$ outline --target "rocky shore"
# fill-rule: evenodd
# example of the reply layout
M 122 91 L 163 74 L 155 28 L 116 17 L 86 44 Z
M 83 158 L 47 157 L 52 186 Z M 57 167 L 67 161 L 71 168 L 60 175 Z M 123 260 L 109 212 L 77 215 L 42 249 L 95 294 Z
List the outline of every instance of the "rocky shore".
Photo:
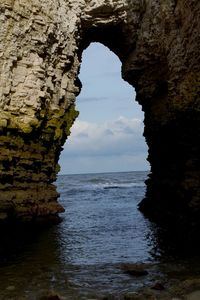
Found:
M 200 278 L 195 279 L 189 279 L 182 281 L 178 281 L 170 284 L 168 283 L 163 284 L 157 282 L 155 285 L 144 288 L 137 291 L 130 291 L 126 293 L 103 295 L 102 296 L 93 294 L 85 296 L 83 296 L 80 294 L 75 294 L 72 296 L 66 296 L 56 292 L 57 291 L 42 291 L 40 296 L 33 299 L 38 300 L 200 300 Z M 13 299 L 18 300 L 31 300 L 23 296 L 19 298 L 15 298 L 8 298 L 9 300 Z

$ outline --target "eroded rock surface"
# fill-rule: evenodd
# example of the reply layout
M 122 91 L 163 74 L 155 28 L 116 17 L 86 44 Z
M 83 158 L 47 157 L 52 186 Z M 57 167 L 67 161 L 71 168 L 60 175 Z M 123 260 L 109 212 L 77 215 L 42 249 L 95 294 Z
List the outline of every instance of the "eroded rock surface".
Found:
M 59 169 L 58 160 L 63 145 L 70 132 L 70 128 L 78 114 L 75 109 L 75 98 L 80 91 L 81 84 L 78 79 L 82 51 L 93 41 L 102 42 L 118 55 L 122 62 L 122 76 L 136 89 L 137 99 L 145 113 L 145 135 L 149 148 L 149 158 L 152 173 L 148 181 L 147 198 L 141 203 L 141 209 L 158 220 L 171 218 L 190 221 L 199 219 L 200 211 L 200 172 L 199 168 L 200 112 L 200 60 L 199 56 L 200 42 L 200 2 L 196 0 L 187 1 L 177 0 L 76 0 L 28 0 L 1 0 L 0 7 L 0 142 L 1 146 L 0 159 L 0 219 L 16 217 L 27 221 L 39 217 L 56 215 L 64 209 L 57 202 L 58 195 L 53 184 Z

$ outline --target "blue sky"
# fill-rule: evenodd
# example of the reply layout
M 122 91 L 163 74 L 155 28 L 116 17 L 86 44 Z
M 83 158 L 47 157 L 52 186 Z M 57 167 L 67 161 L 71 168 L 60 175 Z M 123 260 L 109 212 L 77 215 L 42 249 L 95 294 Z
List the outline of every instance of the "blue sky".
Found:
M 143 135 L 143 114 L 139 105 L 135 100 L 135 92 L 133 88 L 121 78 L 121 63 L 115 54 L 103 45 L 97 43 L 93 43 L 84 51 L 82 59 L 81 69 L 79 77 L 83 85 L 82 91 L 77 99 L 77 109 L 80 113 L 71 130 L 71 135 L 66 142 L 59 162 L 61 166 L 61 170 L 60 174 L 73 174 L 123 171 L 148 170 L 149 166 L 146 160 L 147 154 L 147 147 Z

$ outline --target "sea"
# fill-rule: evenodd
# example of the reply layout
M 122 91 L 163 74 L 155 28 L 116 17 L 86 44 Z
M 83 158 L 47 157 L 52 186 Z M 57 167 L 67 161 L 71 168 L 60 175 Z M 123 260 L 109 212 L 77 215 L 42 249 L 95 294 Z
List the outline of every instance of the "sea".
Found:
M 61 295 L 67 299 L 92 299 L 109 295 L 116 296 L 118 300 L 125 293 L 153 285 L 157 282 L 170 283 L 168 282 L 187 278 L 192 275 L 198 274 L 200 265 L 194 256 L 180 255 L 180 248 L 177 253 L 168 243 L 163 241 L 159 228 L 142 214 L 138 209 L 138 205 L 145 196 L 145 181 L 148 176 L 148 172 L 123 172 L 119 173 L 84 174 L 78 175 L 59 175 L 56 183 L 60 196 L 59 201 L 66 210 L 62 215 L 62 222 L 49 228 L 41 229 L 18 229 L 7 232 L 1 233 L 0 256 L 0 300 L 18 300 L 22 299 L 35 300 L 40 298 L 42 294 L 52 291 Z M 123 271 L 121 266 L 127 264 L 144 264 L 148 270 L 148 276 L 133 277 Z

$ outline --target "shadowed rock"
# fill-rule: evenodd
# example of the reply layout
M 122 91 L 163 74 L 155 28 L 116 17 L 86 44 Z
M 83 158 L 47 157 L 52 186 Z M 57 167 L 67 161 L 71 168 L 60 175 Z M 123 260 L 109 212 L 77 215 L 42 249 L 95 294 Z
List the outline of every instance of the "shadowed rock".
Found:
M 130 264 L 126 263 L 121 265 L 121 270 L 122 268 L 123 272 L 133 276 L 143 276 L 148 275 L 148 271 L 145 269 L 148 267 L 144 264 Z

